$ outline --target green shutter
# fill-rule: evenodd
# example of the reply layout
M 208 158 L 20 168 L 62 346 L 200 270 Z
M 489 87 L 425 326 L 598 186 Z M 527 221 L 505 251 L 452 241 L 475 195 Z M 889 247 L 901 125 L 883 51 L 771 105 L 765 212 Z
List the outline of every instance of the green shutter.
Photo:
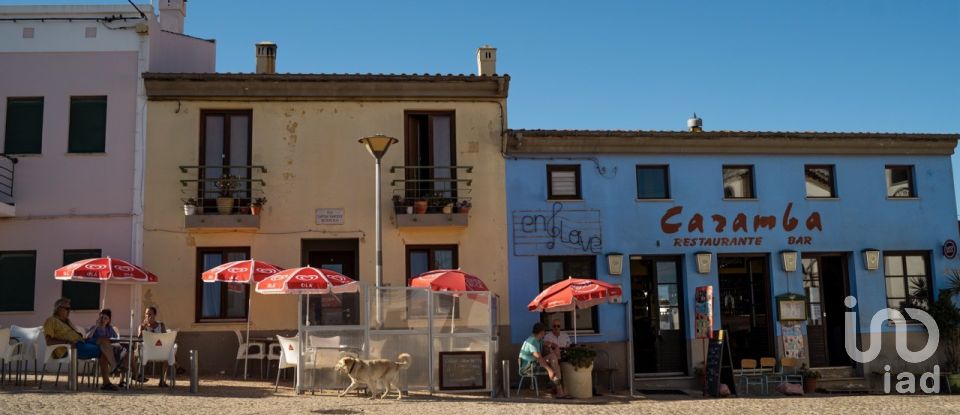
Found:
M 100 305 L 100 284 L 96 283 L 86 282 L 64 281 L 62 284 L 61 296 L 70 299 L 72 309 L 79 310 L 98 310 Z M 65 250 L 63 256 L 64 260 L 62 265 L 67 265 L 80 260 L 94 258 L 98 258 L 102 256 L 100 250 Z
M 0 311 L 34 311 L 36 251 L 20 251 L 18 252 L 0 252 L 0 281 L 4 285 L 4 289 L 0 290 Z
M 41 154 L 43 115 L 43 97 L 38 98 L 8 98 L 6 116 L 4 148 L 3 152 L 7 154 Z
M 107 97 L 71 97 L 68 153 L 101 153 L 105 152 Z

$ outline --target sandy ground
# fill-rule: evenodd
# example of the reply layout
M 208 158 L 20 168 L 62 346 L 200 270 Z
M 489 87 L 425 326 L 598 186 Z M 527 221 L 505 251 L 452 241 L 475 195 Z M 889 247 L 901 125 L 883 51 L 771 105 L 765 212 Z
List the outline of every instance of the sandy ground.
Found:
M 399 402 L 392 400 L 375 400 L 354 396 L 339 398 L 330 393 L 295 395 L 287 382 L 274 394 L 272 383 L 257 381 L 244 382 L 224 379 L 202 380 L 200 394 L 190 394 L 184 381 L 180 380 L 173 391 L 157 388 L 155 379 L 144 388 L 118 392 L 101 392 L 82 387 L 79 393 L 65 393 L 63 384 L 55 391 L 51 381 L 40 391 L 32 383 L 25 387 L 6 385 L 0 390 L 0 414 L 89 414 L 112 413 L 153 414 L 358 414 L 429 415 L 494 414 L 524 415 L 547 414 L 685 414 L 698 413 L 721 414 L 939 414 L 960 413 L 960 396 L 832 396 L 820 395 L 797 398 L 775 397 L 754 397 L 717 399 L 672 395 L 654 395 L 638 398 L 610 395 L 588 401 L 536 398 L 526 390 L 521 398 L 493 399 L 476 395 L 431 395 L 414 393 Z

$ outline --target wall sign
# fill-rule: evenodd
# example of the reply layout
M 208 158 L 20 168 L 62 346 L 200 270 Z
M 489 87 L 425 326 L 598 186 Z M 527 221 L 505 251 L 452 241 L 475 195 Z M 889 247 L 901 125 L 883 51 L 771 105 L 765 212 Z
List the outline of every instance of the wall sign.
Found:
M 943 245 L 942 250 L 943 256 L 948 259 L 954 259 L 957 255 L 957 245 L 955 241 L 951 239 L 946 241 Z
M 811 232 L 822 232 L 823 227 L 820 213 L 815 211 L 808 214 L 802 224 L 798 218 L 793 216 L 793 203 L 788 202 L 781 216 L 758 214 L 748 216 L 742 212 L 730 217 L 715 213 L 706 218 L 700 212 L 686 217 L 683 213 L 683 206 L 675 206 L 667 209 L 660 220 L 660 227 L 663 234 L 672 235 L 685 230 L 686 235 L 673 238 L 673 247 L 718 246 L 762 246 L 764 237 L 759 233 L 764 230 L 773 231 L 779 227 L 785 232 L 796 233 L 787 237 L 787 245 L 810 245 L 812 241 Z M 715 232 L 719 236 L 709 237 L 702 236 L 708 231 Z
M 568 209 L 561 203 L 553 203 L 551 210 L 526 210 L 514 211 L 512 220 L 514 255 L 521 256 L 553 255 L 558 254 L 600 254 L 602 250 L 601 220 L 599 210 L 591 209 L 574 210 Z
M 321 225 L 344 225 L 344 208 L 318 208 L 316 211 L 316 224 Z
M 463 390 L 486 389 L 486 372 L 485 352 L 481 351 L 468 351 L 466 352 L 439 352 L 439 364 L 440 390 Z
M 789 293 L 777 296 L 777 305 L 779 321 L 806 321 L 808 317 L 807 314 L 808 307 L 806 298 L 804 295 Z
M 713 337 L 713 291 L 712 286 L 695 287 L 695 338 L 700 339 L 709 339 Z
M 802 359 L 804 355 L 804 340 L 801 329 L 800 324 L 802 323 L 794 322 L 782 324 L 781 330 L 784 353 L 785 357 L 790 357 L 798 359 Z

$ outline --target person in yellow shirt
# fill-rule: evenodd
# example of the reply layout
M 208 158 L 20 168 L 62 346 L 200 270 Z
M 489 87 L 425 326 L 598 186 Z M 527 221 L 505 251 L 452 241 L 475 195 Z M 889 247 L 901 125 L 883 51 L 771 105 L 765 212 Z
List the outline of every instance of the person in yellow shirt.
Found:
M 64 346 L 56 347 L 60 344 L 75 344 L 78 360 L 98 358 L 103 383 L 102 390 L 117 390 L 117 387 L 110 382 L 109 375 L 111 368 L 116 364 L 113 360 L 113 355 L 109 338 L 84 339 L 85 337 L 73 324 L 68 317 L 71 310 L 70 298 L 61 298 L 55 302 L 53 315 L 46 320 L 43 326 L 47 344 L 57 348 L 54 352 L 54 357 L 62 357 L 67 353 Z

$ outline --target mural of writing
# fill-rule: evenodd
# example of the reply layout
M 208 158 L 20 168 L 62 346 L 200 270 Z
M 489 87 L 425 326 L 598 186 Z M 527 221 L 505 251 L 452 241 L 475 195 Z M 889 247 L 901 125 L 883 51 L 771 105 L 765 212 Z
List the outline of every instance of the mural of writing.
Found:
M 513 211 L 512 219 L 514 255 L 524 255 L 528 256 L 558 254 L 598 254 L 602 252 L 602 241 L 600 211 L 591 209 L 577 210 L 566 209 L 562 203 L 557 202 L 548 210 Z

